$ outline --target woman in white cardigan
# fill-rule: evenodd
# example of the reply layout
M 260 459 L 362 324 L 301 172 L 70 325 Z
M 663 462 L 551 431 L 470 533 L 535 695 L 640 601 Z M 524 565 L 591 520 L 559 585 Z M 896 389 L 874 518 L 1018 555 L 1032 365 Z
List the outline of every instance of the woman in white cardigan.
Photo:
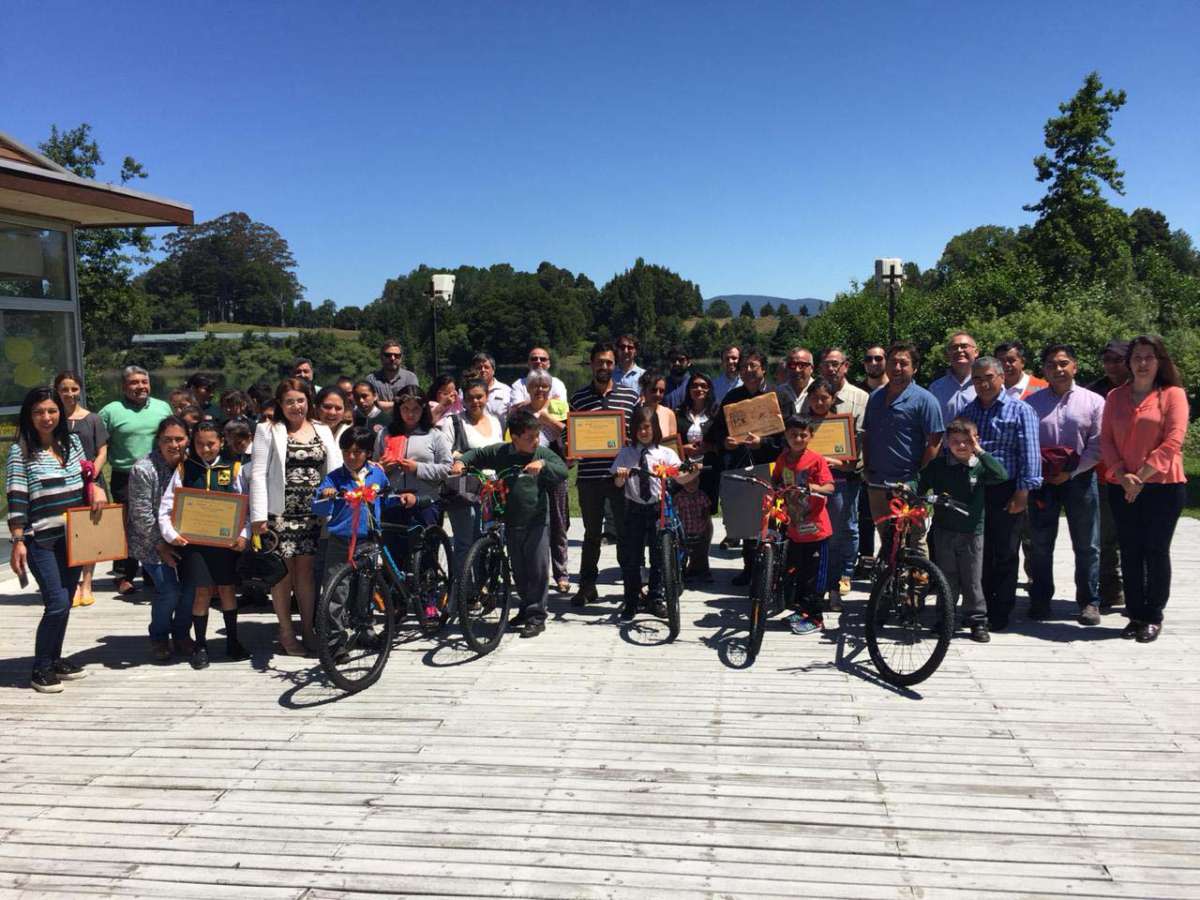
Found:
M 272 590 L 272 601 L 278 619 L 280 644 L 289 655 L 301 655 L 306 651 L 295 637 L 291 615 L 291 597 L 294 592 L 300 611 L 304 641 L 314 647 L 313 615 L 316 597 L 314 562 L 321 525 L 320 520 L 312 515 L 311 505 L 315 490 L 324 476 L 342 465 L 342 454 L 328 426 L 314 420 L 316 411 L 310 384 L 303 379 L 289 378 L 280 382 L 275 393 L 276 410 L 272 421 L 259 424 L 255 432 L 250 481 L 250 516 L 254 534 L 262 534 L 271 526 L 280 536 L 280 551 L 286 561 L 288 574 Z

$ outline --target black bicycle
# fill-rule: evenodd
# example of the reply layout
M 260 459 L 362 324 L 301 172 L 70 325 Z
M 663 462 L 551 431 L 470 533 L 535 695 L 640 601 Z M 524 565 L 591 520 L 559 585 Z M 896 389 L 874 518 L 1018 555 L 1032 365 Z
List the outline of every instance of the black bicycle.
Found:
M 940 569 L 927 557 L 905 546 L 906 537 L 913 526 L 925 522 L 927 506 L 941 507 L 965 515 L 970 514 L 967 508 L 947 496 L 934 494 L 919 495 L 908 484 L 887 482 L 867 486 L 893 494 L 885 519 L 893 524 L 891 532 L 883 541 L 874 569 L 873 581 L 866 613 L 865 636 L 871 658 L 883 679 L 896 686 L 910 686 L 928 679 L 941 664 L 949 647 L 954 627 L 955 600 Z
M 375 497 L 385 494 L 359 490 L 342 493 L 344 501 L 359 504 L 367 518 L 369 536 L 356 544 L 352 558 L 334 569 L 314 609 L 320 664 L 333 683 L 349 693 L 358 692 L 375 683 L 383 673 L 394 642 L 399 621 L 413 617 L 425 635 L 435 634 L 454 616 L 450 542 L 439 526 L 395 525 L 378 521 L 371 511 Z M 401 568 L 383 542 L 384 532 L 405 532 L 410 547 L 408 572 Z

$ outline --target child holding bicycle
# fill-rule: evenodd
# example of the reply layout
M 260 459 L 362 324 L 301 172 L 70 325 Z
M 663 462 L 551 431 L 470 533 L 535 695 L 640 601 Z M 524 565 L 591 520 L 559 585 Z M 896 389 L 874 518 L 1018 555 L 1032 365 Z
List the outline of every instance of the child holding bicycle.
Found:
M 828 464 L 823 457 L 807 448 L 813 434 L 813 426 L 809 417 L 793 415 L 785 421 L 787 449 L 775 460 L 773 479 L 777 485 L 807 487 L 810 492 L 807 496 L 789 494 L 786 501 L 788 547 L 785 562 L 785 570 L 793 580 L 795 612 L 787 620 L 794 634 L 803 635 L 818 632 L 824 628 L 821 601 L 828 572 L 828 543 L 832 530 L 824 496 L 834 493 L 834 480 Z
M 969 509 L 967 516 L 939 507 L 935 512 L 933 526 L 934 562 L 945 576 L 955 603 L 962 594 L 964 619 L 969 624 L 971 640 L 987 643 L 990 639 L 987 621 L 987 609 L 982 584 L 985 501 L 985 486 L 1007 482 L 1009 477 L 1005 466 L 980 447 L 977 427 L 973 421 L 959 416 L 946 426 L 945 439 L 949 452 L 934 458 L 921 473 L 917 492 L 924 494 L 929 491 L 949 496 Z
M 209 609 L 214 596 L 218 597 L 226 628 L 226 657 L 231 660 L 245 660 L 250 656 L 238 640 L 238 611 L 235 590 L 237 557 L 246 547 L 249 529 L 244 525 L 232 548 L 192 545 L 176 531 L 172 522 L 176 490 L 181 488 L 233 494 L 247 493 L 240 464 L 222 457 L 221 429 L 211 420 L 197 422 L 192 431 L 188 455 L 176 470 L 161 499 L 158 514 L 159 529 L 165 543 L 183 548 L 179 564 L 180 578 L 185 596 L 194 588 L 192 611 L 194 647 L 190 663 L 195 670 L 203 669 L 209 665 L 206 637 Z
M 504 511 L 506 547 L 514 581 L 520 600 L 519 612 L 509 625 L 521 625 L 521 638 L 534 638 L 545 630 L 550 567 L 549 522 L 549 491 L 567 478 L 567 466 L 553 450 L 539 445 L 540 424 L 535 414 L 520 408 L 508 417 L 509 442 L 468 450 L 452 465 L 450 475 L 461 475 L 470 467 L 477 470 L 491 469 L 501 473 L 517 469 L 515 477 L 506 479 L 508 490 Z
M 624 488 L 625 506 L 624 521 L 618 553 L 624 585 L 624 604 L 620 614 L 621 621 L 631 621 L 636 613 L 641 589 L 641 570 L 647 544 L 652 548 L 650 571 L 649 600 L 655 607 L 655 614 L 664 617 L 662 593 L 662 575 L 657 554 L 653 552 L 663 482 L 652 474 L 658 466 L 674 470 L 679 483 L 695 479 L 698 471 L 679 476 L 680 458 L 671 448 L 660 446 L 662 435 L 656 409 L 640 406 L 633 410 L 630 427 L 633 444 L 620 450 L 610 468 L 616 486 Z

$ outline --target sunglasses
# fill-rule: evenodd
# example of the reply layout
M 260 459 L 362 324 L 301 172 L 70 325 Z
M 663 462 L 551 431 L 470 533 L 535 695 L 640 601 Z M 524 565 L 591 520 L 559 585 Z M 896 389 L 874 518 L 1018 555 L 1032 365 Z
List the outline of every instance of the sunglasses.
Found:
M 402 354 L 400 353 L 385 352 L 381 353 L 381 357 L 394 358 L 401 358 Z
M 883 361 L 886 358 L 882 355 L 868 355 L 864 357 L 864 361 L 869 362 Z

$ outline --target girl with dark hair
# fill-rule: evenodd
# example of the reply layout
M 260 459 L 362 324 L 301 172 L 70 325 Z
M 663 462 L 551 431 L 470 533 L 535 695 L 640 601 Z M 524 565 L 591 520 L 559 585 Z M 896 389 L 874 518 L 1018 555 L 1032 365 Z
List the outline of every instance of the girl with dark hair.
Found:
M 458 389 L 456 379 L 453 375 L 443 373 L 435 378 L 426 396 L 430 410 L 432 426 L 441 430 L 452 443 L 454 434 L 452 416 L 462 413 L 464 407 Z
M 36 634 L 31 687 L 40 692 L 53 693 L 62 691 L 61 681 L 84 677 L 84 670 L 61 656 L 74 591 L 80 577 L 80 568 L 67 566 L 65 510 L 84 505 L 84 451 L 78 436 L 70 433 L 62 401 L 50 387 L 32 389 L 24 398 L 19 415 L 18 435 L 9 452 L 6 465 L 6 486 L 11 544 L 10 568 L 23 581 L 31 570 L 42 594 L 44 609 Z M 91 508 L 97 515 L 106 502 L 105 492 L 97 485 L 92 485 Z
M 473 379 L 466 384 L 464 411 L 451 417 L 451 452 L 455 460 L 468 451 L 495 444 L 503 443 L 504 429 L 499 419 L 487 409 L 489 395 L 487 383 L 478 379 Z M 453 533 L 455 568 L 459 572 L 467 552 L 480 533 L 480 521 L 479 492 L 482 486 L 477 478 L 466 474 L 447 479 L 446 509 Z
M 244 526 L 231 549 L 207 546 L 193 546 L 174 529 L 172 517 L 176 489 L 184 489 L 231 494 L 245 494 L 240 464 L 223 457 L 221 431 L 215 422 L 208 420 L 197 424 L 191 433 L 190 450 L 186 459 L 178 466 L 160 501 L 158 523 L 164 542 L 184 549 L 180 563 L 184 596 L 193 595 L 192 614 L 195 643 L 190 665 L 198 670 L 209 666 L 206 636 L 209 609 L 212 599 L 217 598 L 223 614 L 226 631 L 226 657 L 231 660 L 244 660 L 249 656 L 238 640 L 238 613 L 235 593 L 237 556 L 247 547 L 248 528 Z
M 107 457 L 108 432 L 99 415 L 86 409 L 81 402 L 83 381 L 75 371 L 66 370 L 58 373 L 53 382 L 54 389 L 62 402 L 69 430 L 80 438 L 85 457 L 92 465 L 93 476 L 98 484 L 104 485 L 102 473 Z M 81 577 L 73 598 L 72 607 L 89 606 L 94 603 L 93 588 L 94 563 L 81 567 Z
M 1131 340 L 1125 356 L 1133 379 L 1107 393 L 1102 421 L 1101 450 L 1106 472 L 1108 499 L 1116 523 L 1128 623 L 1121 636 L 1146 644 L 1158 639 L 1171 583 L 1170 542 L 1186 500 L 1186 486 L 1182 450 L 1188 423 L 1188 401 L 1177 369 L 1159 336 L 1142 335 Z
M 177 654 L 190 658 L 195 648 L 190 638 L 192 598 L 183 594 L 178 570 L 179 552 L 164 542 L 158 524 L 158 513 L 164 491 L 187 454 L 188 432 L 186 423 L 177 417 L 169 416 L 160 422 L 155 435 L 153 449 L 130 469 L 126 515 L 128 549 L 131 557 L 139 561 L 154 585 L 149 632 L 152 659 L 160 663 L 171 658 L 171 640 Z
M 675 435 L 678 428 L 674 411 L 662 403 L 668 392 L 668 378 L 664 373 L 650 369 L 640 377 L 639 384 L 641 398 L 638 406 L 647 408 L 655 412 L 662 438 L 668 438 Z
M 330 429 L 335 440 L 339 440 L 342 434 L 348 426 L 346 419 L 346 411 L 349 404 L 349 398 L 338 388 L 333 386 L 323 388 L 317 393 L 315 401 L 317 412 L 316 418 Z

